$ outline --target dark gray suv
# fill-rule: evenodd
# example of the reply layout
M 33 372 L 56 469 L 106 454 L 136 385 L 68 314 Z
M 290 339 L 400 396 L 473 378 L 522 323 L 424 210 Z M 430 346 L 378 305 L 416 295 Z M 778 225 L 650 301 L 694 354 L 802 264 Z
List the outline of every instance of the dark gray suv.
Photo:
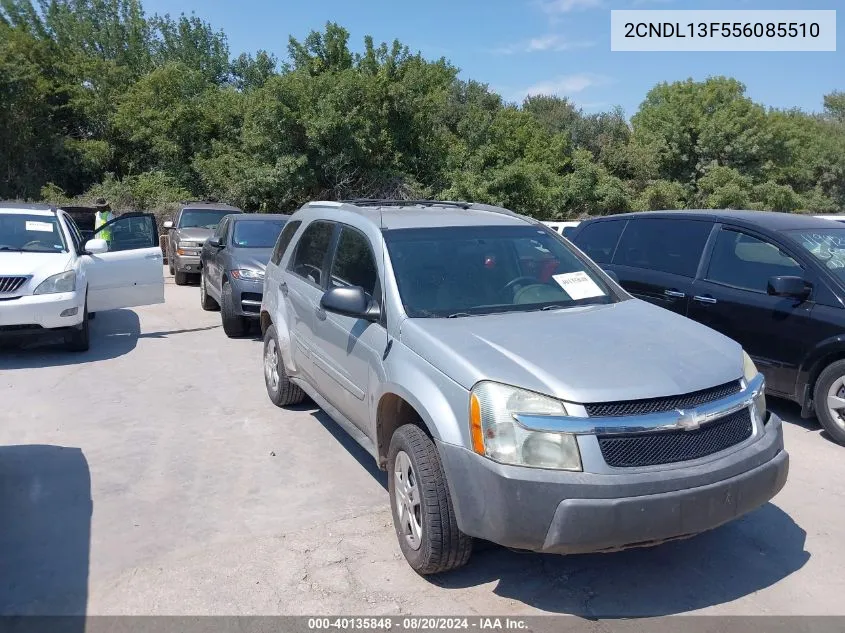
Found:
M 202 308 L 206 310 L 220 310 L 224 332 L 230 337 L 242 336 L 249 331 L 249 320 L 258 318 L 263 294 L 263 282 L 266 265 L 270 258 L 278 237 L 289 216 L 280 214 L 235 214 L 223 218 L 214 233 L 205 243 L 201 251 L 200 262 L 201 267 L 200 298 Z
M 693 536 L 758 508 L 784 486 L 789 468 L 780 419 L 766 408 L 764 379 L 739 344 L 707 327 L 631 296 L 572 244 L 538 222 L 500 208 L 468 203 L 370 201 L 353 203 L 310 202 L 290 217 L 267 267 L 260 317 L 264 338 L 264 377 L 269 398 L 278 407 L 298 403 L 307 394 L 387 469 L 394 524 L 402 552 L 414 570 L 424 574 L 454 569 L 468 561 L 474 536 L 517 549 L 562 553 L 610 551 Z

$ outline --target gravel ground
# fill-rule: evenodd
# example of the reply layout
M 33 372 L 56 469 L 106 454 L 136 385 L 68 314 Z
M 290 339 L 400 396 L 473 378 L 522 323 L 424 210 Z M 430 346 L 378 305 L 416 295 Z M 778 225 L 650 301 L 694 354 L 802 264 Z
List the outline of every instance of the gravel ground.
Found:
M 376 469 L 371 458 L 314 406 L 277 410 L 265 395 L 258 337 L 229 341 L 222 332 L 218 314 L 201 311 L 197 287 L 176 287 L 168 276 L 165 305 L 99 314 L 92 324 L 92 349 L 78 356 L 48 346 L 0 351 L 0 396 L 7 404 L 0 413 L 0 614 L 499 614 L 563 613 L 586 617 L 622 615 L 648 616 L 696 612 L 712 614 L 845 614 L 845 556 L 840 545 L 845 539 L 841 482 L 845 476 L 845 451 L 828 440 L 815 424 L 799 420 L 797 406 L 775 401 L 773 407 L 786 421 L 786 444 L 793 460 L 789 481 L 773 503 L 732 524 L 685 542 L 614 554 L 561 557 L 513 553 L 493 545 L 480 548 L 465 569 L 433 580 L 416 576 L 402 559 L 390 518 L 385 475 Z

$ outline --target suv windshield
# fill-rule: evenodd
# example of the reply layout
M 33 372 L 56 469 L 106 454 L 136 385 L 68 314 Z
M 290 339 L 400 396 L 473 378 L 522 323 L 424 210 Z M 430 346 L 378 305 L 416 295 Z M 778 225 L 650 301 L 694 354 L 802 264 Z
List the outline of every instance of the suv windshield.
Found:
M 67 247 L 62 230 L 55 215 L 48 215 L 8 213 L 1 213 L 0 218 L 0 251 L 37 252 L 50 253 L 67 252 Z
M 285 224 L 285 220 L 241 220 L 234 223 L 232 243 L 235 247 L 246 248 L 273 248 L 280 233 Z
M 179 220 L 178 228 L 200 228 L 215 229 L 222 218 L 231 213 L 231 211 L 208 209 L 184 209 Z
M 785 232 L 789 237 L 800 245 L 836 275 L 840 280 L 845 281 L 845 228 L 837 228 L 811 229 L 787 231 Z
M 610 303 L 616 300 L 607 285 L 555 235 L 547 229 L 530 226 L 463 226 L 413 229 L 386 230 L 384 234 L 404 307 L 409 317 L 453 317 L 502 312 L 562 308 L 593 303 Z

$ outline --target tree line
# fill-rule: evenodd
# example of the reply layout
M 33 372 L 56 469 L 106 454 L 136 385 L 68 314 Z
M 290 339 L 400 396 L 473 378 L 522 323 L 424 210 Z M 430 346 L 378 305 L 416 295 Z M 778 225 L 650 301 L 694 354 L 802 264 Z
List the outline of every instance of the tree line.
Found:
M 368 36 L 357 53 L 350 47 L 349 33 L 334 22 L 300 40 L 290 36 L 286 61 L 263 51 L 231 58 L 225 34 L 196 16 L 146 15 L 139 0 L 0 0 L 0 198 L 62 202 L 106 197 L 115 208 L 157 209 L 183 199 L 218 199 L 252 211 L 285 212 L 310 199 L 391 198 L 464 199 L 501 205 L 543 219 L 561 219 L 636 210 L 687 208 L 743 208 L 816 213 L 845 210 L 845 92 L 824 96 L 823 113 L 769 109 L 749 99 L 741 82 L 724 77 L 659 84 L 651 89 L 630 121 L 620 109 L 588 115 L 564 97 L 537 95 L 519 104 L 509 103 L 483 83 L 458 78 L 458 69 L 446 59 L 428 60 L 397 42 L 378 45 Z

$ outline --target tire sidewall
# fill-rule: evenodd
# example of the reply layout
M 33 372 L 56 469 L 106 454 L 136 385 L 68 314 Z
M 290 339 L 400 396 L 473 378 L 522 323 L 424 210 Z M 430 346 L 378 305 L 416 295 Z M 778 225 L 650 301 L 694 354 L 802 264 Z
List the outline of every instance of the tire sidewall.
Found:
M 401 550 L 411 567 L 416 570 L 425 566 L 432 556 L 431 528 L 429 515 L 426 511 L 425 501 L 430 493 L 429 489 L 433 483 L 422 472 L 417 454 L 404 433 L 396 432 L 392 439 L 388 455 L 388 488 L 394 527 Z M 410 546 L 400 528 L 399 509 L 396 504 L 395 489 L 395 466 L 396 456 L 401 451 L 405 452 L 408 456 L 415 474 L 421 499 L 421 521 L 422 531 L 420 548 L 415 550 Z
M 826 368 L 820 375 L 815 387 L 814 394 L 815 409 L 816 415 L 821 425 L 834 441 L 841 445 L 845 445 L 845 429 L 841 428 L 834 419 L 827 406 L 827 395 L 830 388 L 836 380 L 845 376 L 845 361 L 837 361 Z

